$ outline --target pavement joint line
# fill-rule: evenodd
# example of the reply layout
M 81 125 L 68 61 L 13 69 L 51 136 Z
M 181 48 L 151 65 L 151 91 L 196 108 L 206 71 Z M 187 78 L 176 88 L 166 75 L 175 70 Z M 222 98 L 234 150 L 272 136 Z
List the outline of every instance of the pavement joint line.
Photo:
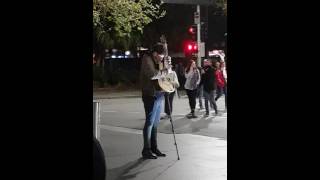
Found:
M 106 110 L 108 111 L 102 111 L 105 113 L 116 112 L 118 111 L 110 111 Z
M 142 130 L 128 128 L 116 126 L 105 125 L 99 124 L 100 129 L 108 130 L 116 132 L 120 132 L 136 134 L 142 135 Z M 183 135 L 195 137 L 204 138 L 212 138 L 223 141 L 227 141 L 226 140 L 222 140 L 218 138 L 214 137 L 205 136 L 196 134 L 179 133 L 176 133 L 176 136 Z M 158 132 L 158 134 L 168 135 L 168 133 L 162 133 Z
M 127 128 L 116 126 L 105 125 L 99 124 L 99 127 L 102 129 L 113 131 L 119 132 L 123 132 L 137 134 L 142 134 L 142 131 L 140 130 L 135 129 Z
M 134 112 L 134 111 L 129 112 L 131 111 L 127 112 L 123 112 L 111 110 L 105 110 L 101 112 L 108 113 L 115 113 L 113 112 L 118 113 L 131 113 L 138 114 L 143 112 L 137 112 L 139 111 Z

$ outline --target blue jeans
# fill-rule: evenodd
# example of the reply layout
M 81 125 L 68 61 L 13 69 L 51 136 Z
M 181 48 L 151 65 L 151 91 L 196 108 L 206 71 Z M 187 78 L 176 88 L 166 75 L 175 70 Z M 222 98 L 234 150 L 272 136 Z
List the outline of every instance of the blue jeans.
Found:
M 208 92 L 204 90 L 203 92 L 204 94 L 205 100 L 205 104 L 206 112 L 209 113 L 209 111 L 208 100 L 212 105 L 213 103 L 213 107 L 216 113 L 218 113 L 216 102 L 214 97 L 216 92 L 214 91 L 216 90 L 213 90 L 209 92 Z
M 160 119 L 160 114 L 162 110 L 162 102 L 164 98 L 164 93 L 162 92 L 156 92 L 155 96 L 143 96 L 142 99 L 144 104 L 146 119 L 143 131 L 144 144 L 143 151 L 147 151 L 151 149 L 157 149 L 157 127 L 159 123 Z

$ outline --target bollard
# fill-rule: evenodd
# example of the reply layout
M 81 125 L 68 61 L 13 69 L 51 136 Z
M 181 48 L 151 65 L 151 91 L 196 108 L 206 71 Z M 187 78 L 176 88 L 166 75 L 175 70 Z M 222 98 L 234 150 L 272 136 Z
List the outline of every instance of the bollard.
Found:
M 100 122 L 100 105 L 101 107 L 100 101 L 96 100 L 93 100 L 93 134 L 95 138 L 96 136 L 96 139 L 100 141 L 100 130 L 99 126 Z

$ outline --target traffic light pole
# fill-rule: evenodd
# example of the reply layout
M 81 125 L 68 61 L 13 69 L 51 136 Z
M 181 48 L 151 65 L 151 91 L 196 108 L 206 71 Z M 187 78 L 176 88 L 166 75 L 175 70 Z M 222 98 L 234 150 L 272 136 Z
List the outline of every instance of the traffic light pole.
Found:
M 197 5 L 197 12 L 199 16 L 199 23 L 197 25 L 197 48 L 198 46 L 197 50 L 198 48 L 197 59 L 197 64 L 199 68 L 201 65 L 201 58 L 200 54 L 201 34 L 201 20 L 200 9 L 200 5 Z

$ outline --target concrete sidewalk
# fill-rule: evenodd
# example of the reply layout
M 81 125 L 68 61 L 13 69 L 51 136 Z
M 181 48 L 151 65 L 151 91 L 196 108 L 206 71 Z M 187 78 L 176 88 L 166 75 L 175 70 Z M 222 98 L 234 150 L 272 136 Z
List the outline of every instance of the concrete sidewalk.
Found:
M 188 134 L 177 134 L 176 137 L 180 156 L 180 160 L 178 162 L 172 134 L 158 134 L 158 144 L 160 150 L 167 154 L 167 157 L 161 158 L 154 160 L 141 160 L 142 140 L 142 134 L 141 130 L 136 130 L 119 127 L 114 127 L 105 125 L 101 125 L 101 143 L 105 153 L 107 165 L 107 180 L 214 180 L 227 180 L 227 141 L 221 140 L 217 138 Z
M 172 118 L 177 135 L 178 134 L 184 134 L 186 133 L 203 135 L 220 138 L 227 139 L 227 113 L 224 109 L 224 96 L 217 102 L 218 108 L 222 114 L 218 116 L 214 116 L 213 113 L 214 113 L 212 109 L 209 117 L 204 116 L 206 110 L 199 110 L 197 107 L 196 114 L 199 118 L 190 119 L 185 116 L 190 112 L 190 109 L 187 97 L 178 98 L 176 96 L 173 101 L 173 113 Z M 121 127 L 140 130 L 143 129 L 145 122 L 145 115 L 144 106 L 141 97 L 137 98 L 115 99 L 104 99 L 100 100 L 101 104 L 101 124 L 105 125 Z M 163 120 L 161 120 L 158 126 L 158 132 L 167 134 L 171 133 L 171 124 L 168 118 Z M 162 108 L 163 110 L 164 101 Z

